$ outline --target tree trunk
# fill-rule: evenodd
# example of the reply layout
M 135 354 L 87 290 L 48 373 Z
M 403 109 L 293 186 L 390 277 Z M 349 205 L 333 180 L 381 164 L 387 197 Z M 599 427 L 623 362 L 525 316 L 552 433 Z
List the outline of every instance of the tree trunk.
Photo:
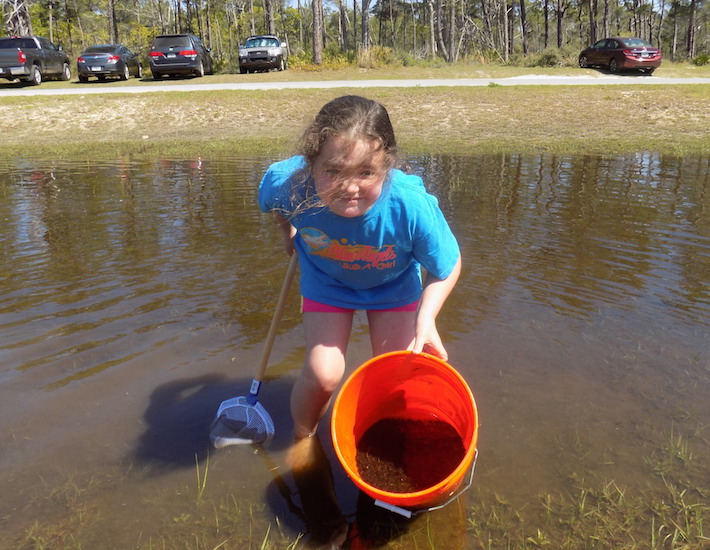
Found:
M 322 65 L 323 57 L 323 5 L 322 0 L 312 0 L 313 32 L 313 63 L 316 65 Z
M 597 14 L 597 7 L 596 0 L 588 0 L 589 18 L 589 43 L 594 44 L 597 40 L 597 24 L 596 20 Z
M 116 17 L 115 6 L 115 0 L 108 0 L 108 16 L 109 38 L 109 42 L 112 44 L 118 44 L 119 40 Z
M 549 0 L 544 0 L 544 6 L 543 10 L 544 14 L 544 48 L 546 49 L 549 44 Z
M 449 0 L 449 21 L 448 40 L 449 54 L 448 56 L 449 62 L 454 63 L 456 60 L 456 12 L 456 0 Z
M 370 0 L 362 0 L 361 27 L 361 36 L 362 48 L 367 51 L 370 47 L 370 29 L 369 20 L 370 4 Z
M 502 15 L 503 37 L 503 59 L 506 64 L 509 60 L 510 47 L 509 24 L 509 11 L 508 7 L 507 0 L 503 0 L 502 5 Z
M 527 56 L 529 47 L 528 42 L 528 28 L 526 14 L 525 0 L 520 0 L 520 14 L 522 35 L 523 53 Z
M 266 20 L 266 27 L 268 30 L 268 34 L 276 34 L 275 24 L 274 17 L 274 8 L 272 0 L 264 0 L 264 8 Z
M 429 55 L 432 59 L 436 56 L 437 52 L 436 36 L 435 31 L 435 21 L 434 0 L 427 0 L 428 17 L 429 39 Z
M 686 45 L 686 55 L 689 60 L 695 57 L 696 39 L 696 22 L 697 0 L 691 0 L 689 8 L 689 15 Z

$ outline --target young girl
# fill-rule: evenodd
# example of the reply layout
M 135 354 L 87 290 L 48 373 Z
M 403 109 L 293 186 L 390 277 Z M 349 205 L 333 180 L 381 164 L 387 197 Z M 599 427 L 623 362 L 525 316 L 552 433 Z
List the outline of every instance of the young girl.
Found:
M 395 169 L 397 148 L 393 129 L 386 109 L 378 103 L 358 96 L 344 96 L 331 101 L 322 108 L 304 135 L 301 155 L 273 164 L 262 179 L 259 190 L 259 204 L 263 211 L 274 212 L 284 235 L 288 255 L 298 253 L 306 344 L 305 365 L 292 390 L 291 409 L 297 439 L 313 435 L 344 374 L 346 352 L 355 310 L 362 309 L 367 313 L 373 355 L 397 350 L 426 351 L 446 360 L 447 356 L 436 328 L 435 319 L 458 279 L 461 267 L 458 245 L 434 197 L 427 193 L 420 178 Z M 426 269 L 427 275 L 422 286 L 421 267 Z

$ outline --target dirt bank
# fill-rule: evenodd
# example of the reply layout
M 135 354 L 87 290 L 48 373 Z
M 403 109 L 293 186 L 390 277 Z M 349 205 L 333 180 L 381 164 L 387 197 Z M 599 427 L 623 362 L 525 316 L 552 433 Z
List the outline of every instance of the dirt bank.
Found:
M 0 117 L 4 130 L 0 137 L 0 155 L 65 154 L 113 155 L 133 152 L 175 154 L 198 150 L 205 153 L 235 150 L 250 151 L 280 151 L 290 147 L 309 117 L 327 100 L 346 93 L 358 93 L 379 100 L 388 107 L 401 145 L 410 152 L 531 152 L 617 154 L 650 151 L 678 154 L 707 154 L 710 150 L 710 87 L 701 85 L 649 86 L 547 86 L 463 88 L 379 88 L 367 89 L 240 91 L 208 91 L 38 97 L 0 97 Z

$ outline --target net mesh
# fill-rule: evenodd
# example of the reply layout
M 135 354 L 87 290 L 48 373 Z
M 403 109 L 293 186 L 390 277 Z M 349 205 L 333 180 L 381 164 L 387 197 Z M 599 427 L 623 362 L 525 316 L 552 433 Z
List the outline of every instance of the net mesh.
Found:
M 274 427 L 272 419 L 260 403 L 250 405 L 244 396 L 225 401 L 220 406 L 210 433 L 210 439 L 215 447 L 219 448 L 231 445 L 256 443 L 264 445 L 270 442 L 274 434 Z

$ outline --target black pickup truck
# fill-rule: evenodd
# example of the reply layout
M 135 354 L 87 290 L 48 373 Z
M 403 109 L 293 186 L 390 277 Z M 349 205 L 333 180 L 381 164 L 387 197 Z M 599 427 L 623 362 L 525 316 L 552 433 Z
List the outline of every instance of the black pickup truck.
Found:
M 60 46 L 56 46 L 46 38 L 35 36 L 25 36 L 21 37 L 8 37 L 0 38 L 0 77 L 12 81 L 17 80 L 27 82 L 33 85 L 39 85 L 45 78 L 52 77 L 67 81 L 71 78 L 69 58 Z

